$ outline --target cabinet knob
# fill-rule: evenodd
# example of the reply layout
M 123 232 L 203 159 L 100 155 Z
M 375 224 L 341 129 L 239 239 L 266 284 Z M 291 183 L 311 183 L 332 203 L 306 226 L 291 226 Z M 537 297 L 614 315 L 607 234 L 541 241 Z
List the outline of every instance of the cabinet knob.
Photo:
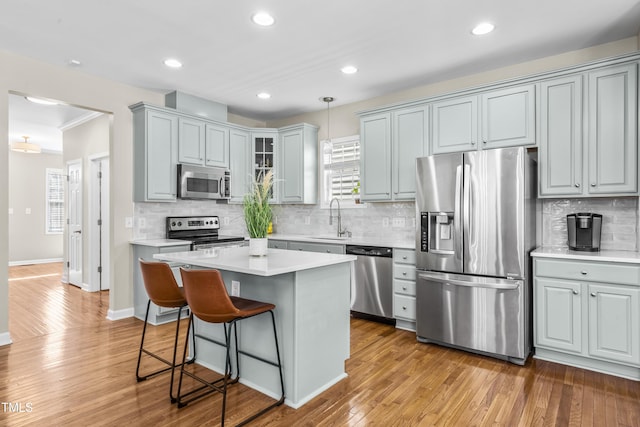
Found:
M 407 275 L 407 272 L 403 272 L 402 275 L 405 276 Z
M 487 144 L 487 141 L 485 140 L 483 140 L 483 144 Z
M 580 294 L 579 293 L 577 290 L 573 290 L 573 294 L 576 295 Z
M 587 275 L 588 273 L 588 272 L 583 270 L 582 272 L 581 270 L 581 274 L 583 275 Z
M 402 259 L 405 260 L 407 259 L 407 256 L 403 256 Z
M 592 293 L 590 294 L 592 297 L 596 297 L 596 293 Z
M 576 183 L 575 186 L 577 188 L 581 187 L 580 186 L 580 183 Z
M 330 253 L 330 250 L 326 250 L 327 253 Z
M 592 182 L 591 187 L 596 187 L 596 185 L 597 184 L 593 183 Z
M 406 288 L 408 287 L 404 286 L 401 288 L 406 291 L 408 289 Z
M 403 306 L 402 309 L 405 310 L 408 308 L 405 306 Z
M 475 145 L 475 141 L 471 141 L 471 145 Z

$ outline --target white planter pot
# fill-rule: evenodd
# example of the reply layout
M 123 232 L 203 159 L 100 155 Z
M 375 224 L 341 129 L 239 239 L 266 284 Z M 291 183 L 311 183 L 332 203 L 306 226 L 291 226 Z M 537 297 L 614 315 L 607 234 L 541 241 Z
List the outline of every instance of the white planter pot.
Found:
M 266 256 L 268 249 L 268 238 L 249 238 L 249 255 L 254 256 Z

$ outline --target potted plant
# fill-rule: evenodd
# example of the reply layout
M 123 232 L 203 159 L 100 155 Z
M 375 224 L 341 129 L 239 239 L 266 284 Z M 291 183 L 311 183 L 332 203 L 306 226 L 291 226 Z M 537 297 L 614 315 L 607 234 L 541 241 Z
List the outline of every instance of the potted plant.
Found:
M 261 173 L 253 179 L 250 190 L 244 197 L 243 203 L 245 222 L 250 237 L 249 248 L 249 255 L 262 256 L 266 255 L 268 246 L 267 237 L 269 224 L 272 219 L 272 209 L 269 204 L 269 200 L 273 184 L 273 173 L 271 169 L 265 173 Z
M 355 201 L 356 205 L 360 203 L 360 199 L 359 195 L 360 191 L 360 182 L 359 180 L 351 191 L 354 196 Z

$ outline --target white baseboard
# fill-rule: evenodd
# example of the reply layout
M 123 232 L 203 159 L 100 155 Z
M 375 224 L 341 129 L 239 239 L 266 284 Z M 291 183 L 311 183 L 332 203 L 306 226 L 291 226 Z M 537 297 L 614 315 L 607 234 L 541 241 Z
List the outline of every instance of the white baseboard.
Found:
M 124 309 L 120 310 L 112 310 L 110 309 L 108 310 L 107 319 L 112 321 L 119 320 L 132 317 L 134 316 L 134 307 Z
M 42 264 L 47 263 L 62 262 L 64 258 L 53 258 L 49 259 L 43 259 L 31 260 L 11 261 L 7 264 L 10 266 L 30 265 L 33 264 Z
M 9 332 L 4 332 L 6 333 L 0 333 L 0 346 L 4 346 L 7 345 L 12 344 L 12 340 L 11 340 Z

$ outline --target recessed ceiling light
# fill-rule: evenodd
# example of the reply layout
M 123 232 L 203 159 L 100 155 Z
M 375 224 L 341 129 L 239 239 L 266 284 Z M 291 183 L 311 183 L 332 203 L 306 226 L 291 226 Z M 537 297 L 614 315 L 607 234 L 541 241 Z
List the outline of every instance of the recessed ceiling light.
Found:
M 257 94 L 257 97 L 261 99 L 269 99 L 271 98 L 271 94 L 264 92 L 262 92 Z
M 341 69 L 342 73 L 347 74 L 352 74 L 357 73 L 358 69 L 355 66 L 349 65 L 342 68 Z
M 58 105 L 58 103 L 54 101 L 51 101 L 43 99 L 30 96 L 27 96 L 24 98 L 31 102 L 38 104 L 45 105 Z
M 169 59 L 164 60 L 164 64 L 168 67 L 173 68 L 181 68 L 183 64 L 178 60 L 173 58 L 169 58 Z
M 487 34 L 494 30 L 495 26 L 492 24 L 487 22 L 483 22 L 474 27 L 472 31 L 472 34 L 477 35 L 482 35 Z
M 269 13 L 265 12 L 256 12 L 252 17 L 252 21 L 256 24 L 262 26 L 270 26 L 274 24 L 275 20 Z

